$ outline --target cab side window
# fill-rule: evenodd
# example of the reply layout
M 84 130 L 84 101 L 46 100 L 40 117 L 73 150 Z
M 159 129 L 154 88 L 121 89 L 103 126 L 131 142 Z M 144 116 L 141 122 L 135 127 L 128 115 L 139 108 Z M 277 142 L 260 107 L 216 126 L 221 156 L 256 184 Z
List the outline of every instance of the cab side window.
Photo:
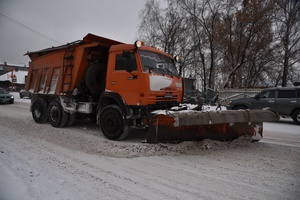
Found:
M 278 98 L 296 98 L 296 91 L 294 90 L 281 90 L 283 91 L 279 90 L 278 93 Z
M 275 98 L 275 91 L 267 91 L 263 93 L 260 95 L 260 98 Z
M 129 60 L 128 58 L 127 58 L 122 55 L 123 54 L 118 54 L 116 57 L 116 64 L 115 69 L 116 71 L 121 70 L 126 70 L 126 68 L 129 64 L 129 68 L 134 71 L 135 70 L 137 70 L 137 66 L 135 56 L 135 54 L 132 54 Z

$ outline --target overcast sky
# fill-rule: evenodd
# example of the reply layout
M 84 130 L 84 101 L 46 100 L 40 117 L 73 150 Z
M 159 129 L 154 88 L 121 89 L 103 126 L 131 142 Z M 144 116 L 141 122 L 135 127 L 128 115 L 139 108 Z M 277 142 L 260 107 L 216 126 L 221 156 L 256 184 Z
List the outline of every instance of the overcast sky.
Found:
M 34 51 L 71 42 L 82 39 L 87 33 L 91 33 L 116 40 L 121 42 L 130 43 L 134 42 L 137 38 L 138 28 L 139 23 L 138 14 L 144 7 L 146 0 L 50 0 L 0 0 L 0 62 L 5 62 L 17 64 L 25 64 L 28 66 L 29 57 L 23 55 L 28 51 Z

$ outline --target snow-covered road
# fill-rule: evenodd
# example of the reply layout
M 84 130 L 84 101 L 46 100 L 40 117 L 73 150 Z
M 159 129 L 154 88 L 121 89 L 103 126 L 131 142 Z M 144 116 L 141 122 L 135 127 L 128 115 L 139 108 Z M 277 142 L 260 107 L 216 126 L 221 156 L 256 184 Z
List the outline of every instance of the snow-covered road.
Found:
M 62 129 L 54 128 L 50 124 L 41 125 L 34 122 L 29 111 L 30 99 L 20 99 L 16 96 L 15 105 L 0 105 L 0 200 L 49 200 L 84 199 L 88 200 L 103 199 L 300 199 L 300 126 L 294 125 L 289 118 L 275 123 L 264 123 L 264 139 L 256 143 L 251 143 L 242 138 L 231 142 L 220 142 L 209 140 L 198 142 L 185 142 L 178 144 L 150 144 L 140 143 L 145 136 L 145 132 L 141 130 L 135 130 L 126 141 L 112 141 L 105 139 L 98 128 L 88 121 L 77 123 L 72 127 Z

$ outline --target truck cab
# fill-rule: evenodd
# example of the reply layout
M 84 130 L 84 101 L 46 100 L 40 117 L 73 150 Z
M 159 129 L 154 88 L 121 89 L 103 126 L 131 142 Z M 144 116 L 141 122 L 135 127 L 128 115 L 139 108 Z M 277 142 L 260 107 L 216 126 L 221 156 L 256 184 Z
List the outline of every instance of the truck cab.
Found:
M 154 48 L 148 47 L 142 45 L 138 46 L 136 45 L 126 45 L 128 44 L 115 45 L 110 48 L 109 53 L 106 76 L 106 83 L 105 90 L 102 94 L 98 106 L 99 106 L 98 110 L 102 110 L 108 106 L 112 105 L 116 105 L 119 107 L 114 111 L 121 110 L 126 120 L 126 124 L 137 126 L 143 126 L 145 122 L 145 118 L 150 115 L 152 111 L 160 109 L 168 109 L 179 104 L 183 98 L 183 90 L 182 79 L 176 68 L 174 59 L 169 55 Z M 99 111 L 98 118 L 105 118 Z M 105 121 L 104 119 L 99 121 L 101 123 Z M 103 132 L 108 132 L 103 128 L 102 129 Z M 103 123 L 100 127 L 105 127 Z
M 175 65 L 174 59 L 170 55 L 153 48 L 142 46 L 138 48 L 133 45 L 117 45 L 111 47 L 109 53 L 106 83 L 106 91 L 112 91 L 120 95 L 125 101 L 126 105 L 135 106 L 151 106 L 154 108 L 167 108 L 171 106 L 178 105 L 178 103 L 182 101 L 182 78 L 180 77 Z

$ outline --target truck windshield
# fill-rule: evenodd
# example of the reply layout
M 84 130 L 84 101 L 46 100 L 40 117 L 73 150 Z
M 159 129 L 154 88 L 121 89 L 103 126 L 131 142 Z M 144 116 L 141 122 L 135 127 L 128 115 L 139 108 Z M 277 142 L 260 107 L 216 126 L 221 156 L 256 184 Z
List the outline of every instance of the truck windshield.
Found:
M 175 64 L 174 60 L 171 58 L 158 53 L 152 52 L 151 51 L 139 50 L 139 52 L 143 68 L 144 72 L 148 72 L 151 67 L 155 73 L 157 73 L 165 75 L 178 76 L 178 73 Z

